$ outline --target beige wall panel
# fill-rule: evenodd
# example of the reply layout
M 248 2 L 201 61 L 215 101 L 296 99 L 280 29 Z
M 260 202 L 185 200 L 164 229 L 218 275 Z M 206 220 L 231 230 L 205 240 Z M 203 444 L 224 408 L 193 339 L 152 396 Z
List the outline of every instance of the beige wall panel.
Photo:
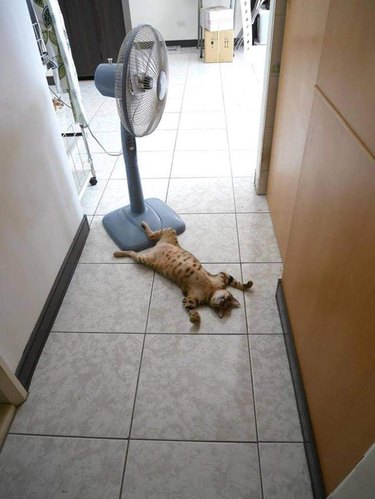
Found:
M 314 85 L 316 80 L 329 3 L 329 0 L 300 0 L 292 3 L 288 9 L 285 28 L 280 78 L 270 168 L 270 176 L 268 184 L 268 198 L 275 230 L 282 257 L 285 261 L 287 244 L 294 205 L 295 198 L 311 108 Z
M 301 172 L 283 277 L 284 288 L 307 398 L 327 490 L 332 491 L 355 465 L 375 439 L 375 428 L 373 421 L 375 402 L 374 382 L 375 378 L 375 273 L 374 266 L 375 244 L 375 162 L 352 133 L 345 127 L 320 94 L 316 91 Z
M 374 116 L 375 104 L 375 60 L 374 56 L 375 36 L 375 0 L 332 0 L 328 16 L 327 26 L 317 83 L 323 92 L 334 105 L 373 154 L 375 154 L 375 120 Z

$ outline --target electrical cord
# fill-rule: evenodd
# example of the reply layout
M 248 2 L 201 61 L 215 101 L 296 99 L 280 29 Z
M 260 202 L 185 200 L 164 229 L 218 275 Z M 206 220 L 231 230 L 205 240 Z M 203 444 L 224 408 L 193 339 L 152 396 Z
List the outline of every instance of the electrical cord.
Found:
M 114 157 L 122 156 L 123 152 L 121 151 L 118 153 L 114 153 L 108 152 L 96 137 L 93 133 L 89 125 L 86 125 L 86 127 L 93 138 L 98 144 L 105 153 L 110 156 L 116 156 Z
M 122 150 L 118 153 L 116 153 L 108 152 L 105 148 L 97 138 L 92 131 L 89 125 L 88 124 L 83 128 L 87 128 L 89 132 L 93 138 L 98 144 L 100 147 L 107 155 L 117 157 L 123 155 Z M 59 97 L 57 93 L 49 87 L 50 90 L 62 104 L 66 106 L 70 109 L 72 109 L 73 108 Z

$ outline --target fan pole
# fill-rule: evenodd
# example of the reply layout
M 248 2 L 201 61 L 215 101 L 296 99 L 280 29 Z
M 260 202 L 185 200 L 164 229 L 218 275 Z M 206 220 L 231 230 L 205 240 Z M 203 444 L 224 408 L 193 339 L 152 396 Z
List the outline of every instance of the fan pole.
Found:
M 145 212 L 145 206 L 144 199 L 138 166 L 137 157 L 136 139 L 121 125 L 121 134 L 123 153 L 125 161 L 127 180 L 130 203 L 131 211 L 133 214 L 138 215 Z

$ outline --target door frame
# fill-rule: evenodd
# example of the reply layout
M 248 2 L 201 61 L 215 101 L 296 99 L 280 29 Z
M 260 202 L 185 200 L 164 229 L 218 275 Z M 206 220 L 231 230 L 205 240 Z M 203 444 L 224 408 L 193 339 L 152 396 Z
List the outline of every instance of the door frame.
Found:
M 282 45 L 287 7 L 287 3 L 280 0 L 274 0 L 270 2 L 268 33 L 263 84 L 262 99 L 260 115 L 259 135 L 255 175 L 254 180 L 255 190 L 258 195 L 265 195 L 267 191 L 268 178 L 272 145 L 272 139 L 276 107 L 278 85 L 281 61 Z
M 0 357 L 0 451 L 14 417 L 16 411 L 16 407 L 22 404 L 26 399 L 28 393 L 14 374 L 1 356 Z

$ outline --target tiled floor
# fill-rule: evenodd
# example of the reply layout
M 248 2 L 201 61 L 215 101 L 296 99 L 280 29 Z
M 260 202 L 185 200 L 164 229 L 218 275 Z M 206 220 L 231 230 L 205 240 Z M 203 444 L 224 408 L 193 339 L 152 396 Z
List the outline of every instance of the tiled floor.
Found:
M 128 202 L 123 159 L 106 155 L 92 142 L 99 183 L 88 189 L 81 202 L 92 226 L 88 241 L 34 376 L 28 401 L 20 408 L 0 458 L 0 498 L 52 498 L 213 499 L 224 498 L 307 499 L 312 497 L 288 362 L 274 296 L 281 264 L 265 197 L 256 197 L 253 185 L 261 85 L 259 61 L 245 62 L 239 55 L 233 64 L 204 65 L 192 49 L 169 53 L 171 81 L 167 110 L 156 133 L 138 141 L 139 161 L 145 195 L 163 198 L 185 219 L 187 230 L 180 238 L 181 244 L 198 256 L 210 271 L 227 270 L 239 279 L 254 281 L 254 288 L 245 295 L 236 289 L 234 293 L 242 305 L 221 321 L 210 309 L 203 309 L 200 329 L 190 324 L 181 304 L 181 293 L 174 285 L 129 259 L 116 260 L 112 257 L 113 245 L 101 226 L 102 215 Z M 94 132 L 112 153 L 120 150 L 119 126 L 114 102 L 99 96 L 91 81 L 81 85 Z

